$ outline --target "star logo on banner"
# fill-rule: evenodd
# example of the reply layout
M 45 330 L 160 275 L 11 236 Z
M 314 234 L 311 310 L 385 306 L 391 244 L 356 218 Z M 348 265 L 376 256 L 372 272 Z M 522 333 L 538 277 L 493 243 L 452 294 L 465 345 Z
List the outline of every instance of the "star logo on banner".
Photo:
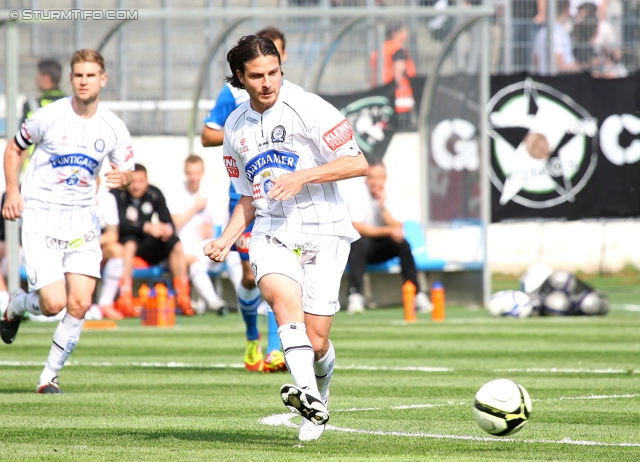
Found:
M 492 182 L 501 193 L 500 204 L 504 205 L 512 201 L 530 208 L 546 208 L 565 202 L 573 202 L 577 193 L 581 190 L 591 177 L 597 161 L 596 143 L 594 139 L 597 135 L 597 122 L 586 111 L 566 95 L 547 85 L 535 82 L 530 77 L 523 81 L 508 86 L 497 92 L 488 105 L 490 129 L 495 156 L 490 174 Z

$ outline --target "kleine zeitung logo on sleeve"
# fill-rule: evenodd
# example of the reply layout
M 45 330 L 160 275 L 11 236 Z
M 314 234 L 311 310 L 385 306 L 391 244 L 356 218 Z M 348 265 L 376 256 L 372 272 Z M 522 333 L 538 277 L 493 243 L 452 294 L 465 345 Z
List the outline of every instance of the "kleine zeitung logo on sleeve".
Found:
M 353 138 L 353 131 L 351 125 L 347 119 L 345 119 L 329 130 L 323 135 L 323 139 L 330 149 L 334 151 L 349 141 Z

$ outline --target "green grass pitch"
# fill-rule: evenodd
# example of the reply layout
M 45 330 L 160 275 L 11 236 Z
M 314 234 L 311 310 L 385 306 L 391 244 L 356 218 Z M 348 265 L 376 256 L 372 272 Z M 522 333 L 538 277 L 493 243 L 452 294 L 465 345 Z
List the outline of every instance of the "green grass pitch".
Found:
M 237 313 L 221 319 L 212 315 L 182 320 L 172 329 L 143 328 L 134 320 L 125 320 L 113 331 L 85 331 L 59 381 L 65 395 L 36 395 L 35 386 L 50 345 L 55 324 L 24 322 L 14 345 L 0 345 L 0 460 L 157 461 L 326 461 L 454 460 L 459 461 L 640 461 L 640 315 L 638 274 L 590 280 L 610 295 L 615 307 L 608 316 L 596 318 L 562 318 L 494 319 L 484 310 L 448 306 L 445 323 L 433 324 L 428 315 L 420 315 L 417 324 L 403 324 L 401 309 L 377 309 L 355 317 L 338 312 L 331 335 L 338 355 L 331 390 L 331 421 L 321 440 L 301 444 L 297 439 L 297 417 L 290 418 L 278 395 L 281 384 L 291 382 L 290 375 L 246 373 L 241 364 L 244 350 L 243 323 Z M 531 420 L 520 433 L 508 438 L 493 438 L 476 425 L 471 410 L 474 394 L 483 383 L 504 376 L 524 385 L 534 401 Z M 517 281 L 497 277 L 493 290 L 517 287 Z

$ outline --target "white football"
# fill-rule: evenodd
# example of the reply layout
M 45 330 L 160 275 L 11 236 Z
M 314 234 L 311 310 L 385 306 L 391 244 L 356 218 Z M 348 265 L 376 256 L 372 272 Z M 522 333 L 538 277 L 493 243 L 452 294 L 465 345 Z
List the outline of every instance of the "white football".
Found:
M 542 301 L 542 306 L 543 314 L 550 316 L 566 316 L 570 314 L 572 307 L 572 303 L 568 294 L 561 290 L 554 290 L 545 295 Z
M 487 432 L 496 436 L 504 436 L 511 435 L 521 430 L 529 420 L 532 408 L 530 396 L 523 386 L 508 379 L 496 379 L 485 384 L 476 392 L 473 408 L 474 417 L 480 427 Z
M 553 272 L 548 279 L 549 284 L 553 289 L 563 291 L 568 294 L 572 294 L 575 290 L 577 285 L 576 278 L 570 273 L 566 271 L 559 270 Z
M 493 316 L 505 316 L 518 317 L 520 318 L 530 316 L 533 306 L 530 296 L 523 292 L 514 290 L 505 290 L 497 292 L 491 296 L 487 308 Z

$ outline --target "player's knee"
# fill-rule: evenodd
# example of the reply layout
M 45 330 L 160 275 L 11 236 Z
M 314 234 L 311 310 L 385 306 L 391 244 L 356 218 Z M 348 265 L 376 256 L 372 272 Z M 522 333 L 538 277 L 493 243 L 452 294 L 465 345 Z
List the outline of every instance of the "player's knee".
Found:
M 43 315 L 48 316 L 55 316 L 66 307 L 66 299 L 63 297 L 40 297 L 40 308 Z
M 328 337 L 316 335 L 310 334 L 312 335 L 308 335 L 314 352 L 315 360 L 319 360 L 325 356 L 328 350 L 330 345 Z

